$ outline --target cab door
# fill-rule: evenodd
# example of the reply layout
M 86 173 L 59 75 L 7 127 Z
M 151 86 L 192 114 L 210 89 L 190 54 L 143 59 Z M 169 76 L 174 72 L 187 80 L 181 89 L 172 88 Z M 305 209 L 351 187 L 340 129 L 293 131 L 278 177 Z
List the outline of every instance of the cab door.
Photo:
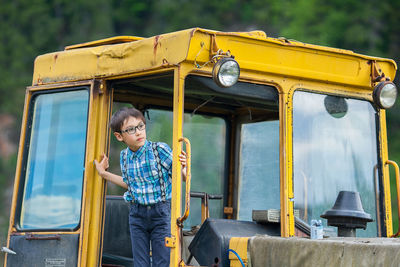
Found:
M 91 93 L 91 85 L 65 86 L 54 89 L 30 87 L 27 93 L 21 136 L 8 239 L 8 248 L 16 253 L 8 253 L 6 259 L 6 266 L 14 267 L 27 266 L 78 266 L 80 258 L 79 251 L 82 229 L 82 208 L 84 200 L 84 182 L 86 162 L 86 147 L 89 105 Z

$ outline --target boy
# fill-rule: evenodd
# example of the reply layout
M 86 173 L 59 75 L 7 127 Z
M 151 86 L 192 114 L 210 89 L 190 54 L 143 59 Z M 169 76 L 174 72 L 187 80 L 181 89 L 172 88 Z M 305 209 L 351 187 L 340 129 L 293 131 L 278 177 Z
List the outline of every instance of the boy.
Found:
M 125 143 L 128 147 L 121 151 L 120 158 L 122 177 L 107 171 L 108 166 L 108 158 L 104 154 L 101 162 L 94 161 L 97 171 L 101 177 L 128 190 L 124 195 L 124 199 L 131 203 L 129 217 L 134 266 L 150 266 L 150 241 L 152 249 L 152 266 L 169 266 L 170 254 L 169 249 L 164 244 L 165 237 L 169 236 L 170 230 L 170 213 L 172 158 L 172 151 L 166 143 L 154 143 L 146 140 L 146 121 L 142 113 L 134 108 L 122 108 L 113 115 L 110 122 L 110 126 L 117 140 Z M 183 167 L 182 172 L 185 179 L 186 155 L 183 151 L 179 158 Z

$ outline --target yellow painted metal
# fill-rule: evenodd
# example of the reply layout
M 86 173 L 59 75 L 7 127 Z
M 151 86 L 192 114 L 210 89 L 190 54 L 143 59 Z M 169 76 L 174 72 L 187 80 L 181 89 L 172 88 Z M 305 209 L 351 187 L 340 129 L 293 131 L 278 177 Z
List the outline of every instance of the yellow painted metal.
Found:
M 174 73 L 173 120 L 173 158 L 178 158 L 182 148 L 181 144 L 178 140 L 182 137 L 183 129 L 183 122 L 184 100 L 183 96 L 184 80 L 184 75 L 181 68 L 177 68 Z M 181 228 L 177 225 L 177 220 L 181 215 L 182 178 L 181 169 L 181 165 L 177 161 L 173 161 L 172 170 L 172 184 L 171 215 L 171 238 L 181 241 Z M 175 246 L 171 247 L 170 266 L 178 266 L 181 258 L 181 242 L 176 242 Z
M 69 50 L 87 47 L 92 47 L 106 45 L 122 43 L 131 42 L 140 40 L 144 39 L 143 37 L 127 36 L 115 36 L 117 37 L 113 37 L 84 43 L 80 44 L 72 45 L 65 47 L 65 50 Z
M 385 164 L 386 165 L 391 165 L 394 167 L 395 171 L 395 177 L 397 197 L 397 198 L 398 218 L 400 223 L 400 180 L 399 167 L 396 162 L 389 160 L 387 160 Z M 398 237 L 400 234 L 400 226 L 395 234 L 391 235 L 391 237 Z
M 386 236 L 393 236 L 392 215 L 391 195 L 390 182 L 390 175 L 389 168 L 385 163 L 382 167 L 382 173 L 384 196 L 385 221 L 386 231 Z M 387 139 L 386 116 L 386 110 L 379 110 L 379 118 L 380 130 L 379 137 L 381 154 L 380 156 L 383 164 L 388 161 L 388 150 Z
M 248 247 L 250 237 L 232 237 L 229 242 L 229 249 L 230 249 L 236 252 L 242 260 L 246 267 L 247 266 L 249 262 Z M 230 264 L 231 267 L 242 267 L 242 265 L 240 261 L 236 255 L 232 252 L 229 252 L 229 256 Z
M 165 34 L 132 42 L 113 45 L 104 45 L 93 47 L 78 48 L 39 56 L 35 62 L 33 80 L 33 84 L 40 84 L 71 80 L 89 79 L 93 77 L 102 77 L 132 73 L 142 70 L 176 65 L 185 61 L 190 62 L 195 61 L 201 65 L 207 62 L 216 49 L 221 49 L 225 52 L 229 50 L 240 64 L 241 69 L 259 72 L 266 74 L 276 74 L 280 76 L 314 80 L 324 82 L 345 84 L 354 86 L 370 88 L 371 82 L 370 76 L 371 70 L 370 62 L 375 61 L 379 64 L 386 77 L 394 78 L 397 66 L 393 60 L 372 57 L 358 54 L 351 51 L 331 48 L 267 37 L 259 32 L 241 33 L 224 33 L 195 28 L 177 32 Z
M 108 121 L 110 110 L 110 95 L 109 90 L 105 90 L 103 83 L 97 82 L 92 84 L 89 108 L 87 143 L 87 152 L 85 160 L 85 175 L 84 180 L 85 182 L 83 190 L 84 194 L 82 210 L 81 229 L 82 233 L 80 237 L 80 266 L 99 266 L 101 259 L 97 256 L 101 254 L 102 234 L 102 227 L 105 202 L 104 194 L 105 190 L 105 181 L 97 173 L 93 164 L 94 159 L 99 160 L 98 156 L 106 153 L 107 149 L 106 145 L 108 137 Z
M 345 57 L 341 55 L 336 55 L 330 51 L 322 51 L 316 52 L 303 47 L 294 47 L 289 49 L 281 45 L 273 44 L 266 46 L 261 45 L 255 46 L 255 53 L 243 55 L 243 59 L 239 58 L 241 68 L 246 69 L 253 69 L 257 67 L 264 69 L 271 69 L 271 73 L 277 73 L 291 77 L 299 77 L 326 81 L 345 84 L 364 85 L 369 85 L 370 81 L 368 76 L 369 72 L 369 68 L 366 61 L 356 57 L 349 56 Z M 261 54 L 265 55 L 264 62 L 256 62 L 254 58 Z M 237 42 L 228 42 L 227 45 L 231 47 L 234 43 L 237 50 L 242 43 Z
M 290 41 L 288 42 L 280 39 L 270 38 L 230 35 L 220 35 L 216 33 L 215 41 L 218 49 L 231 52 L 239 63 L 241 70 L 259 71 L 266 74 L 275 74 L 286 77 L 316 80 L 327 82 L 369 87 L 371 86 L 370 74 L 371 68 L 370 61 L 375 60 L 379 63 L 384 73 L 389 77 L 394 78 L 396 67 L 395 61 L 377 58 L 356 54 L 351 51 L 319 46 Z M 208 51 L 212 50 L 213 43 L 209 39 L 210 32 L 198 31 L 193 37 L 187 60 L 196 61 L 201 65 L 209 60 L 209 55 Z M 200 44 L 204 44 L 203 48 Z
M 165 246 L 167 247 L 174 248 L 176 245 L 176 238 L 172 237 L 166 237 L 165 240 Z
M 92 242 L 89 242 L 90 231 L 88 226 L 90 225 L 93 208 L 92 205 L 92 199 L 91 199 L 93 188 L 96 184 L 94 179 L 87 180 L 88 174 L 90 173 L 91 177 L 95 177 L 93 171 L 89 172 L 90 168 L 92 164 L 88 163 L 88 157 L 94 158 L 93 154 L 94 150 L 89 148 L 85 157 L 85 164 L 86 168 L 84 180 L 83 189 L 82 203 L 83 203 L 81 212 L 82 216 L 81 221 L 81 232 L 79 245 L 78 262 L 78 266 L 88 266 L 88 262 L 93 262 L 90 251 L 89 246 Z M 90 90 L 89 108 L 88 115 L 88 130 L 92 129 L 97 126 L 96 122 L 93 118 L 92 114 L 97 111 L 98 106 L 93 104 L 97 102 L 93 100 L 96 98 L 93 94 L 94 90 L 94 85 L 92 82 Z M 85 145 L 91 144 L 94 140 L 92 135 L 95 133 L 87 133 L 88 138 Z M 96 228 L 96 222 L 94 222 L 94 228 Z M 89 253 L 83 253 L 87 251 Z
M 24 146 L 20 145 L 18 149 L 18 154 L 17 163 L 14 181 L 14 185 L 12 198 L 9 225 L 7 243 L 8 248 L 10 244 L 10 234 L 16 231 L 15 227 L 15 218 L 17 203 L 18 192 L 20 181 L 22 166 L 23 150 Z M 24 110 L 22 119 L 20 139 L 20 144 L 23 144 L 26 135 L 27 127 L 26 128 L 30 100 L 31 98 L 31 92 L 27 89 L 25 96 Z M 7 266 L 7 260 L 8 254 L 6 254 L 4 262 L 4 266 Z
M 191 34 L 191 30 L 187 30 L 181 32 L 165 34 L 132 42 L 112 45 L 107 45 L 69 50 L 43 55 L 36 58 L 34 67 L 33 84 L 39 84 L 88 79 L 118 75 L 128 74 L 141 71 L 163 67 L 173 66 L 183 61 L 186 57 Z
M 186 137 L 185 139 L 184 137 L 179 139 L 179 142 L 184 142 L 186 146 L 186 155 L 187 159 L 186 172 L 186 179 L 185 184 L 186 182 L 185 195 L 185 210 L 183 215 L 177 219 L 177 223 L 182 226 L 183 222 L 188 218 L 190 211 L 190 199 L 191 179 L 191 147 L 190 142 Z
M 280 94 L 279 116 L 280 128 L 280 140 L 282 140 L 280 144 L 280 181 L 280 192 L 281 214 L 281 236 L 286 237 L 294 234 L 294 227 L 290 227 L 290 220 L 293 220 L 293 210 L 290 210 L 290 198 L 293 198 L 292 193 L 292 187 L 290 186 L 292 179 L 292 168 L 291 164 L 292 158 L 289 149 L 291 150 L 292 145 L 290 135 L 291 115 L 291 101 L 287 101 L 287 94 Z

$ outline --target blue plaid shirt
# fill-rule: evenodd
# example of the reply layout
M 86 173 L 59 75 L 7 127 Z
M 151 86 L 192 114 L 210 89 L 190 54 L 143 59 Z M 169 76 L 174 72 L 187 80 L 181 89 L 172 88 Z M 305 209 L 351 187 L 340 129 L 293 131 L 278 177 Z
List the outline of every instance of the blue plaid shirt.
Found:
M 120 152 L 120 162 L 123 180 L 128 186 L 128 191 L 125 192 L 124 199 L 129 202 L 139 203 L 145 205 L 158 203 L 158 202 L 162 201 L 161 190 L 157 166 L 157 164 L 152 147 L 152 142 L 146 140 L 144 145 L 135 152 L 132 151 L 128 148 Z M 162 167 L 162 179 L 164 180 L 166 200 L 171 199 L 172 183 L 171 177 L 172 171 L 172 150 L 167 144 L 159 142 L 157 146 L 157 149 Z M 125 153 L 127 153 L 126 169 L 125 171 L 124 161 Z M 128 177 L 125 176 L 126 173 Z

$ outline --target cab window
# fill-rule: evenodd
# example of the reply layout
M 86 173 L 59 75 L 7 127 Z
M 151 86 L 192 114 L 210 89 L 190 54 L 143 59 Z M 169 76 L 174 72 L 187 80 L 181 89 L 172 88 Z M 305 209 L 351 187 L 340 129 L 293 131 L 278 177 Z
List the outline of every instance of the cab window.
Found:
M 26 142 L 28 146 L 25 153 L 26 160 L 25 171 L 22 175 L 23 186 L 22 199 L 18 226 L 20 230 L 39 229 L 72 229 L 79 226 L 81 205 L 83 180 L 86 136 L 89 93 L 87 89 L 83 88 L 80 90 L 34 95 L 32 99 L 29 117 L 29 136 Z
M 225 195 L 226 215 L 231 218 L 252 221 L 252 210 L 280 209 L 279 150 L 279 102 L 278 91 L 274 86 L 244 82 L 239 82 L 228 88 L 222 88 L 215 84 L 211 78 L 189 75 L 185 81 L 185 105 L 191 107 L 193 111 L 215 113 L 225 116 L 231 134 L 225 138 L 230 143 L 227 165 L 231 164 L 229 171 L 226 175 L 232 185 L 226 187 Z M 207 146 L 213 139 L 203 138 L 203 146 Z

